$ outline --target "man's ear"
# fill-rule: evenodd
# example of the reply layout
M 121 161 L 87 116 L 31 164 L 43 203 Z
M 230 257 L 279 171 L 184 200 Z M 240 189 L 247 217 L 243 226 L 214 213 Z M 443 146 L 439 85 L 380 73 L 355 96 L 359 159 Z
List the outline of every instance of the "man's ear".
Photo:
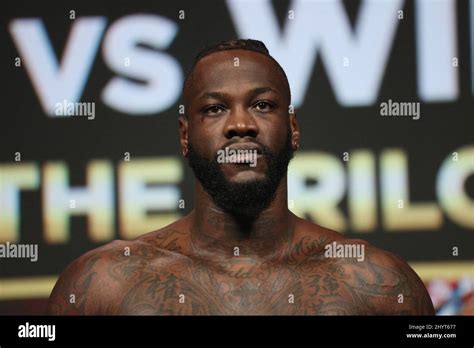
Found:
M 298 150 L 299 148 L 300 135 L 299 128 L 296 116 L 296 110 L 294 109 L 289 111 L 290 125 L 291 137 L 292 147 L 294 151 Z
M 179 116 L 179 130 L 180 142 L 182 150 L 183 157 L 187 158 L 188 150 L 188 143 L 189 145 L 188 138 L 188 121 L 187 117 L 183 116 Z

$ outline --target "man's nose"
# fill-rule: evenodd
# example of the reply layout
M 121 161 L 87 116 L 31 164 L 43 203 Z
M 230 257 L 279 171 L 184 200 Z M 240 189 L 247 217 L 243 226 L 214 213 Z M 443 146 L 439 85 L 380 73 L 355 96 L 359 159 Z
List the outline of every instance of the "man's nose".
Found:
M 229 139 L 236 137 L 244 137 L 249 136 L 255 138 L 258 134 L 259 130 L 254 118 L 248 111 L 242 108 L 234 110 L 230 112 L 225 125 L 225 136 Z

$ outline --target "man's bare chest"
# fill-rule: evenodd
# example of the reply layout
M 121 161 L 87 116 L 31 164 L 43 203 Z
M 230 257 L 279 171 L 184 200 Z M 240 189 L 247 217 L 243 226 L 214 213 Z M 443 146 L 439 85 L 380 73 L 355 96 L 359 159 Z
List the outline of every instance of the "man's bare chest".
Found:
M 167 315 L 306 315 L 329 314 L 362 314 L 366 307 L 362 298 L 354 295 L 354 289 L 347 283 L 348 279 L 343 268 L 333 264 L 312 263 L 268 265 L 255 263 L 251 259 L 247 262 L 240 260 L 234 263 L 219 263 L 212 266 L 192 263 L 172 263 L 155 270 L 152 265 L 135 271 L 132 277 L 128 279 L 128 284 L 118 305 L 116 314 Z

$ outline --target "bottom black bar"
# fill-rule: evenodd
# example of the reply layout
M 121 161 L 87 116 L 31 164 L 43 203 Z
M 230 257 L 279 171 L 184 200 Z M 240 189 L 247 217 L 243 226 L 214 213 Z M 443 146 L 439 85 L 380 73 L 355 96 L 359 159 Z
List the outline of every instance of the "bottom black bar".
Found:
M 335 344 L 360 344 L 375 343 L 396 344 L 405 343 L 417 345 L 426 344 L 431 345 L 440 344 L 474 346 L 474 316 L 446 316 L 430 317 L 426 316 L 396 317 L 381 316 L 354 317 L 344 316 L 332 317 L 298 316 L 152 316 L 141 317 L 133 316 L 109 317 L 102 316 L 74 317 L 36 316 L 0 316 L 0 347 L 7 348 L 12 345 L 87 344 L 97 343 L 104 344 L 128 344 L 132 345 L 155 344 L 211 343 L 224 344 L 228 343 L 281 344 L 314 344 L 318 343 Z

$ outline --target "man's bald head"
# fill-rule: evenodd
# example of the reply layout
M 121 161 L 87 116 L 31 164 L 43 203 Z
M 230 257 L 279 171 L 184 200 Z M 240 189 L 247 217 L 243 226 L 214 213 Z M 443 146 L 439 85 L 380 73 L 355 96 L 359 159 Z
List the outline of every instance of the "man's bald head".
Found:
M 194 73 L 197 65 L 202 59 L 214 53 L 231 50 L 246 50 L 256 52 L 266 56 L 274 67 L 275 73 L 279 75 L 285 84 L 287 103 L 290 104 L 291 100 L 291 94 L 288 79 L 283 69 L 280 65 L 269 53 L 269 51 L 263 42 L 257 40 L 247 39 L 241 39 L 237 40 L 231 40 L 222 42 L 208 46 L 201 50 L 196 56 L 192 66 L 187 75 L 183 85 L 183 89 L 182 93 L 184 101 L 185 107 L 188 105 L 190 96 L 189 95 L 189 91 L 194 82 Z M 187 117 L 187 112 L 184 113 Z

